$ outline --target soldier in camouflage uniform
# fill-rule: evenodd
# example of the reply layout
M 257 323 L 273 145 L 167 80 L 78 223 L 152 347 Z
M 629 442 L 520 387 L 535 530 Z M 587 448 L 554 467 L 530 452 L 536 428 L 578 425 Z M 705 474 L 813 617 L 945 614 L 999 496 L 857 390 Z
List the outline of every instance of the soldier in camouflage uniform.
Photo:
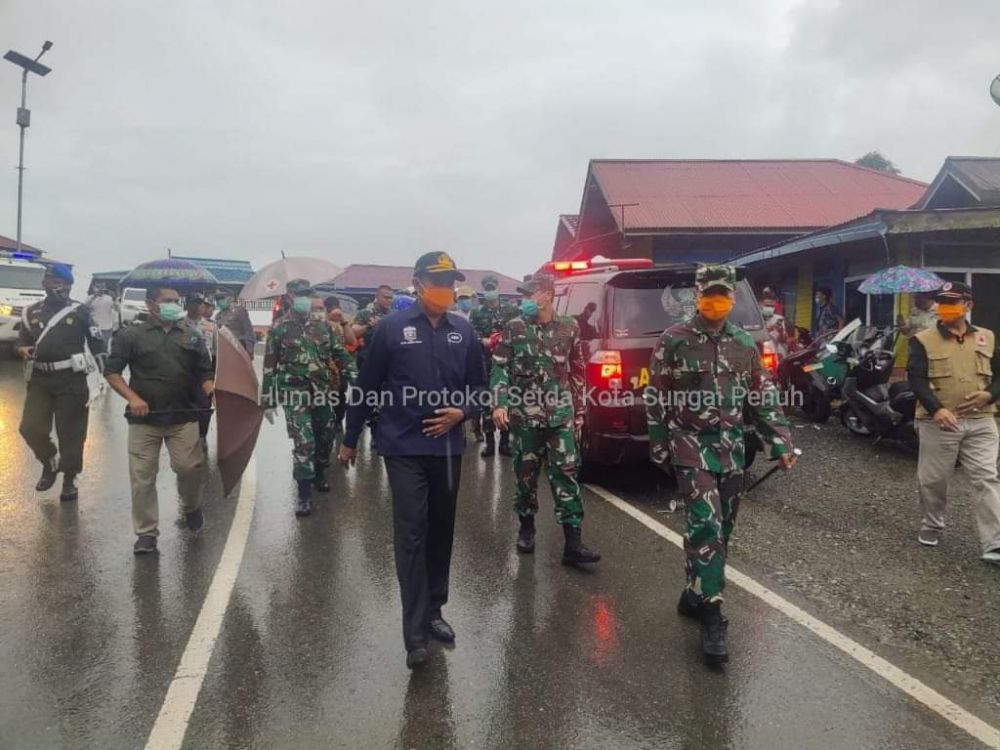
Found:
M 284 409 L 288 433 L 293 442 L 293 474 L 298 486 L 297 516 L 308 516 L 312 509 L 312 489 L 327 493 L 330 488 L 325 475 L 335 432 L 334 413 L 339 397 L 338 392 L 341 372 L 350 380 L 356 379 L 357 371 L 353 359 L 334 334 L 326 320 L 322 299 L 314 295 L 307 280 L 298 279 L 287 282 L 287 291 L 293 299 L 292 310 L 275 324 L 268 337 L 265 352 L 262 402 L 265 407 L 273 408 L 280 404 Z
M 491 365 L 490 340 L 493 335 L 503 330 L 506 323 L 519 315 L 519 311 L 514 306 L 502 304 L 499 297 L 499 281 L 495 275 L 490 274 L 483 277 L 481 284 L 484 290 L 483 301 L 480 306 L 471 312 L 469 319 L 483 346 L 486 367 L 488 373 Z M 484 412 L 481 421 L 481 430 L 485 437 L 485 444 L 480 455 L 485 458 L 491 458 L 498 452 L 495 436 L 496 427 L 489 412 Z M 503 456 L 511 456 L 508 430 L 500 430 L 499 453 Z
M 562 560 L 564 564 L 593 563 L 600 561 L 600 555 L 584 546 L 581 539 L 583 512 L 581 490 L 576 477 L 578 463 L 577 432 L 583 421 L 585 365 L 579 342 L 579 327 L 574 317 L 554 315 L 554 281 L 551 276 L 538 273 L 519 289 L 527 298 L 521 302 L 521 315 L 506 323 L 493 355 L 493 367 L 490 381 L 496 404 L 492 418 L 500 429 L 510 429 L 514 439 L 514 467 L 517 484 L 515 507 L 520 526 L 517 542 L 517 550 L 528 554 L 534 550 L 538 476 L 544 459 L 558 519 L 564 530 L 565 546 Z
M 687 500 L 685 543 L 687 583 L 677 608 L 681 614 L 702 619 L 702 648 L 707 662 L 717 664 L 728 660 L 725 637 L 727 621 L 721 614 L 726 549 L 737 516 L 745 465 L 745 419 L 750 420 L 769 449 L 771 457 L 790 469 L 795 463 L 788 424 L 779 405 L 779 393 L 762 368 L 760 354 L 751 336 L 726 319 L 732 308 L 736 284 L 735 269 L 729 265 L 700 266 L 696 274 L 697 315 L 665 330 L 655 347 L 650 366 L 651 384 L 645 395 L 652 460 L 658 464 L 672 464 L 680 490 Z

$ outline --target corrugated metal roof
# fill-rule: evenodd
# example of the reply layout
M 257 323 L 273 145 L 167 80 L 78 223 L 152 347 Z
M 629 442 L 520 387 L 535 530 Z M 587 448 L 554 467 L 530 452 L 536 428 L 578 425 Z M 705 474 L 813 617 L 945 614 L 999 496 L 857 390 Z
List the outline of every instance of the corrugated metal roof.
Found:
M 948 156 L 941 169 L 920 201 L 916 204 L 916 208 L 925 208 L 932 204 L 939 208 L 940 201 L 934 201 L 935 195 L 950 176 L 981 206 L 1000 206 L 1000 158 L 986 157 L 964 157 Z
M 348 266 L 333 281 L 335 288 L 345 290 L 375 290 L 379 285 L 386 284 L 396 289 L 403 289 L 412 283 L 413 266 L 393 266 L 383 265 L 353 264 Z M 483 277 L 491 274 L 496 276 L 500 283 L 500 294 L 517 294 L 517 287 L 521 281 L 495 271 L 459 268 L 466 277 L 466 283 L 472 286 L 477 292 L 482 289 L 481 282 Z
M 927 187 L 925 183 L 873 170 L 838 160 L 592 160 L 591 171 L 608 204 L 639 204 L 624 208 L 625 228 L 629 231 L 665 229 L 708 230 L 815 229 L 845 222 L 879 208 L 907 208 L 919 199 Z M 621 210 L 611 209 L 616 223 L 621 230 Z
M 252 277 L 254 272 L 251 265 L 248 261 L 172 255 L 172 258 L 190 262 L 212 273 L 219 282 L 227 284 L 244 283 Z

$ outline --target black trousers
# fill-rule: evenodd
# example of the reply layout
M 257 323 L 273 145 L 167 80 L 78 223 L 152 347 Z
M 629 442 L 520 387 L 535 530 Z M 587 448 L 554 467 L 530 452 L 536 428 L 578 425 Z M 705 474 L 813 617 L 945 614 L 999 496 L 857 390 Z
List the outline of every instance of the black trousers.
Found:
M 448 598 L 449 580 L 458 488 L 461 474 L 461 456 L 386 456 L 384 460 L 393 497 L 394 551 L 402 604 L 404 645 L 408 651 L 426 644 L 428 620 L 439 615 Z
M 86 405 L 89 393 L 85 374 L 68 372 L 46 373 L 35 371 L 27 387 L 27 393 L 19 431 L 40 462 L 46 463 L 58 452 L 50 436 L 54 422 L 59 445 L 60 463 L 59 470 L 65 474 L 76 475 L 82 471 L 84 445 L 87 433 L 89 411 Z

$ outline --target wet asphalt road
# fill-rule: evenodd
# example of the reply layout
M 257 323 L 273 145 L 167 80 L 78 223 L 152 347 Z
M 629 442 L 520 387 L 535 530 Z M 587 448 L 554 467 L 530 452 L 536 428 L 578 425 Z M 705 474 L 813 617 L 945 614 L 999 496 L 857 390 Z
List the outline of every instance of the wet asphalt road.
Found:
M 332 491 L 311 519 L 297 520 L 292 514 L 289 444 L 281 423 L 263 429 L 257 453 L 257 506 L 244 559 L 184 744 L 191 748 L 471 748 L 976 748 L 977 742 L 751 596 L 731 588 L 727 604 L 734 660 L 724 671 L 706 671 L 699 658 L 696 627 L 673 612 L 683 567 L 680 551 L 592 493 L 587 493 L 585 538 L 606 556 L 591 573 L 559 565 L 561 538 L 546 490 L 536 555 L 519 557 L 513 547 L 515 525 L 508 506 L 512 488 L 509 461 L 483 462 L 470 447 L 465 457 L 450 601 L 444 612 L 459 634 L 454 648 L 433 647 L 428 668 L 412 675 L 404 666 L 390 532 L 388 486 L 381 464 L 365 449 L 356 473 L 334 472 Z M 175 527 L 175 482 L 164 461 L 161 477 L 161 553 L 154 557 L 133 559 L 121 400 L 111 396 L 93 412 L 80 502 L 60 505 L 55 492 L 34 496 L 37 467 L 16 431 L 23 395 L 16 365 L 3 361 L 0 374 L 0 748 L 142 748 L 162 703 L 220 558 L 237 499 L 221 499 L 216 475 L 206 483 L 207 527 L 195 537 Z

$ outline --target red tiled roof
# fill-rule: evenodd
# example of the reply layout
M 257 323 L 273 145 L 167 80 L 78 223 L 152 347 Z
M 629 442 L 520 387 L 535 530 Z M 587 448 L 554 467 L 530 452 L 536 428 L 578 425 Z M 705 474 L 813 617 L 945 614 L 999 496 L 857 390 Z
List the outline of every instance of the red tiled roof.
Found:
M 560 221 L 574 238 L 577 232 L 579 221 L 579 215 L 563 214 L 559 216 Z
M 383 284 L 387 284 L 395 289 L 405 288 L 412 283 L 413 273 L 413 266 L 400 266 L 353 264 L 346 267 L 332 282 L 338 289 L 374 289 Z M 499 290 L 501 294 L 517 294 L 517 286 L 522 282 L 518 280 L 495 271 L 459 268 L 466 277 L 466 283 L 478 292 L 482 289 L 481 282 L 483 277 L 491 274 L 496 276 L 500 284 Z
M 593 160 L 590 168 L 608 204 L 640 204 L 624 208 L 626 230 L 653 229 L 812 229 L 838 224 L 868 213 L 877 208 L 900 209 L 913 205 L 923 195 L 927 184 L 837 160 L 744 160 L 722 161 L 700 160 Z M 621 209 L 612 209 L 616 224 L 620 224 Z

